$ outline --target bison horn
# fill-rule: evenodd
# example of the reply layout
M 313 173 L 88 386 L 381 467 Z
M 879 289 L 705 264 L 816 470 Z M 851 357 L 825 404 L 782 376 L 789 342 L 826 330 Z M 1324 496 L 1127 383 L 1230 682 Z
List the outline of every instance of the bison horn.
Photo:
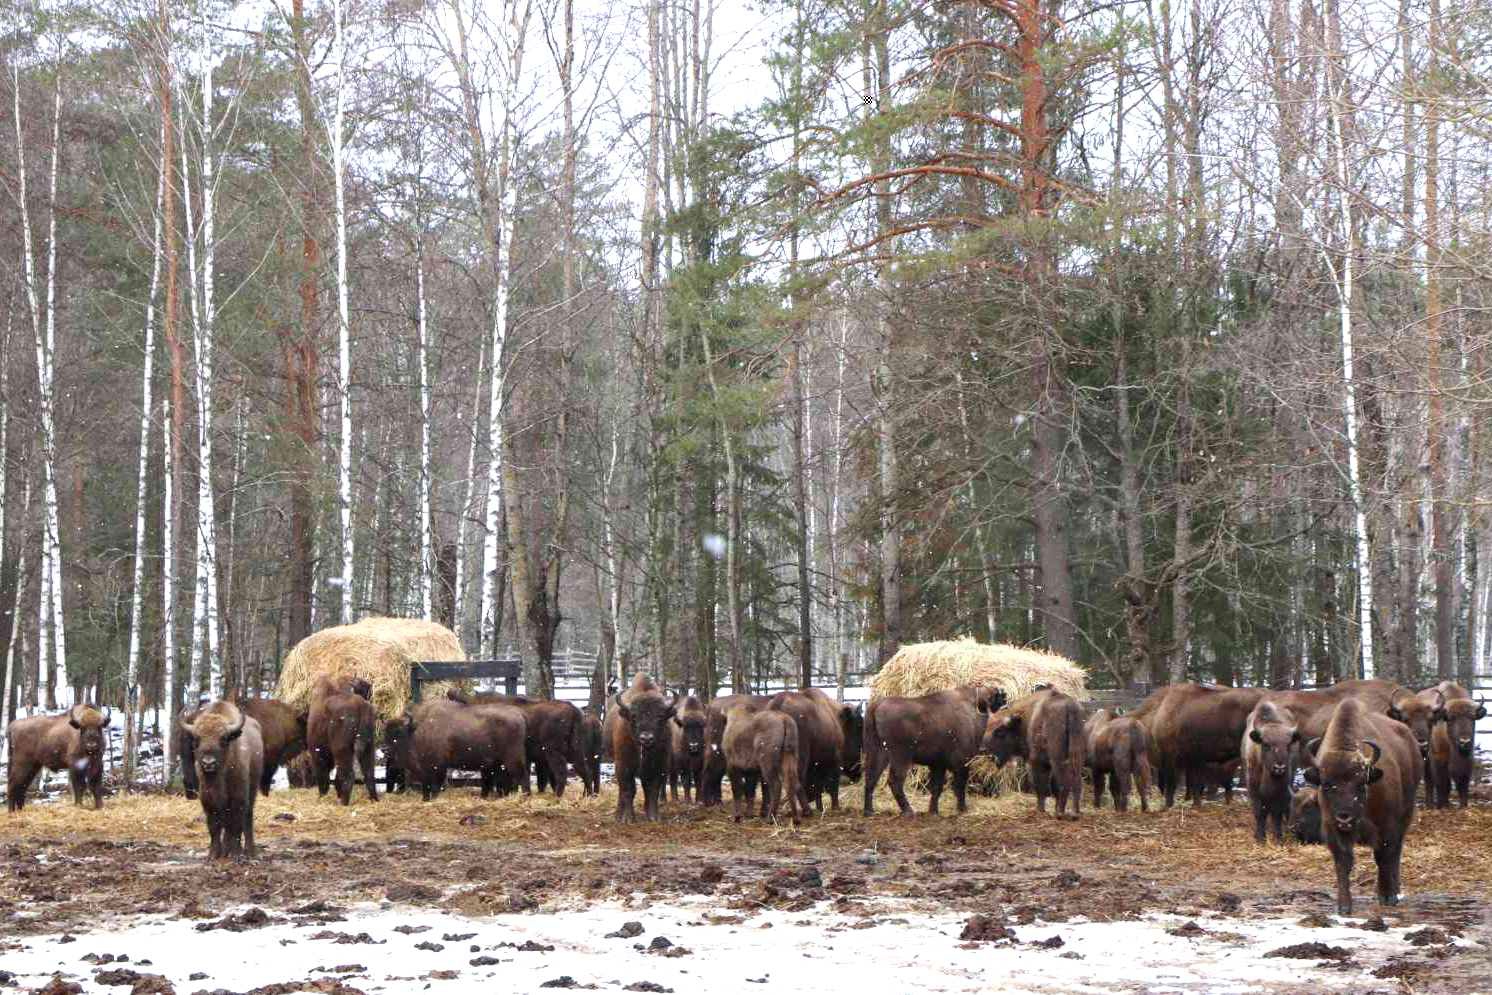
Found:
M 191 736 L 196 737 L 196 731 L 193 723 L 183 717 L 179 722 L 179 726 L 182 731 Z
M 1378 744 L 1371 740 L 1362 740 L 1363 745 L 1370 748 L 1373 752 L 1372 758 L 1367 762 L 1367 766 L 1371 767 L 1376 765 L 1381 755 L 1382 751 Z
M 245 717 L 243 711 L 234 706 L 233 711 L 236 717 L 236 721 L 225 730 L 225 735 L 231 738 L 241 732 L 245 723 Z
M 1316 753 L 1322 741 L 1322 737 L 1316 737 L 1307 742 L 1304 747 L 1303 756 L 1306 763 L 1310 766 L 1316 766 Z
M 622 699 L 621 694 L 617 692 L 613 692 L 612 699 L 618 714 L 624 718 L 628 716 L 628 710 Z

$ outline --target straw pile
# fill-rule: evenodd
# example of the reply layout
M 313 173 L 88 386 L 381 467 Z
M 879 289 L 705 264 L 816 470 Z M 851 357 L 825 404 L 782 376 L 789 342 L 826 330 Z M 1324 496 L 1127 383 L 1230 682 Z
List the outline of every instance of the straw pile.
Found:
M 339 679 L 359 676 L 370 681 L 374 688 L 373 703 L 381 719 L 402 715 L 409 702 L 409 678 L 413 664 L 420 661 L 463 661 L 467 658 L 455 633 L 437 623 L 414 619 L 368 617 L 354 624 L 323 629 L 303 639 L 287 654 L 275 696 L 297 709 L 309 708 L 311 689 L 318 675 L 325 673 Z M 422 686 L 422 698 L 443 697 L 454 684 L 450 682 L 432 682 Z
M 904 645 L 870 682 L 871 701 L 886 697 L 914 697 L 964 686 L 999 687 L 1011 702 L 1035 690 L 1038 685 L 1046 685 L 1082 701 L 1088 699 L 1085 670 L 1064 657 L 1044 651 L 1005 644 L 982 644 L 967 637 L 956 640 Z M 1018 786 L 1022 771 L 1010 764 L 1003 772 L 997 770 L 992 759 L 980 756 L 970 764 L 971 785 L 1012 790 Z M 925 780 L 925 771 L 919 767 L 909 779 L 920 788 Z

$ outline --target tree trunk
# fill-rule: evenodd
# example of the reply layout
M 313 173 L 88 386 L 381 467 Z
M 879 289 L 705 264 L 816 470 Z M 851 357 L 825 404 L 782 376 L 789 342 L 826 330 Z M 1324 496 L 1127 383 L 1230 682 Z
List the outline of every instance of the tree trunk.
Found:
M 338 500 L 340 528 L 341 566 L 341 622 L 346 625 L 353 621 L 354 536 L 352 510 L 352 452 L 353 448 L 351 398 L 351 361 L 347 266 L 344 141 L 345 69 L 344 13 L 342 0 L 333 0 L 333 58 L 336 62 L 335 109 L 330 138 L 334 187 L 334 209 L 336 240 L 336 270 L 339 339 L 338 390 L 340 413 Z

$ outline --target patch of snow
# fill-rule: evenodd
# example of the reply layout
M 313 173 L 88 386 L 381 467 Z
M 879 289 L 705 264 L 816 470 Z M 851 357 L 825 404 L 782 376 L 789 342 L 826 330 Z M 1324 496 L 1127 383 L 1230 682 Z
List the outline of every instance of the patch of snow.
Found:
M 1271 991 L 1279 986 L 1320 990 L 1352 989 L 1376 983 L 1368 971 L 1388 957 L 1411 949 L 1399 928 L 1376 934 L 1344 925 L 1308 929 L 1289 919 L 1193 918 L 1203 929 L 1223 936 L 1178 936 L 1168 933 L 1186 919 L 1159 914 L 1132 921 L 1014 925 L 1015 941 L 969 944 L 959 938 L 966 916 L 920 909 L 907 903 L 877 902 L 873 918 L 844 916 L 825 903 L 805 912 L 740 912 L 703 898 L 650 903 L 642 899 L 479 918 L 409 907 L 363 905 L 348 910 L 346 921 L 323 925 L 278 924 L 243 932 L 197 931 L 194 921 L 142 916 L 65 942 L 57 935 L 31 937 L 0 957 L 0 968 L 17 973 L 19 984 L 39 986 L 59 970 L 91 992 L 102 992 L 84 955 L 127 954 L 131 970 L 165 975 L 179 992 L 221 988 L 242 990 L 270 983 L 333 975 L 366 992 L 396 993 L 425 988 L 440 995 L 474 995 L 498 990 L 541 993 L 545 982 L 568 976 L 580 985 L 613 991 L 643 981 L 682 993 L 759 995 L 765 986 L 794 991 L 876 991 L 1052 993 L 1144 992 L 1165 993 L 1237 993 Z M 1308 940 L 1348 948 L 1352 965 L 1263 957 L 1269 950 Z M 648 948 L 661 936 L 690 953 L 670 958 Z M 323 929 L 373 941 L 347 944 L 310 938 Z M 629 920 L 643 925 L 635 936 L 608 936 Z M 516 949 L 528 941 L 554 951 Z M 1060 936 L 1060 948 L 1033 945 Z M 496 958 L 496 964 L 471 965 L 478 958 Z

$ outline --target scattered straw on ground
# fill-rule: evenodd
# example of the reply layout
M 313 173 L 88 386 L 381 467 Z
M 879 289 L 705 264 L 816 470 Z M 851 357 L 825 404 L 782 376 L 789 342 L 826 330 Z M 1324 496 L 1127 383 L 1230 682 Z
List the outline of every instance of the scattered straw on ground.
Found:
M 327 673 L 339 678 L 360 677 L 370 680 L 374 689 L 373 705 L 382 719 L 403 714 L 409 701 L 409 675 L 414 663 L 424 661 L 465 661 L 466 655 L 454 632 L 436 623 L 413 619 L 370 617 L 351 625 L 325 628 L 301 640 L 285 658 L 276 696 L 298 710 L 308 707 L 311 689 L 318 675 Z M 452 685 L 448 682 L 432 682 L 421 691 L 427 697 L 443 696 Z

